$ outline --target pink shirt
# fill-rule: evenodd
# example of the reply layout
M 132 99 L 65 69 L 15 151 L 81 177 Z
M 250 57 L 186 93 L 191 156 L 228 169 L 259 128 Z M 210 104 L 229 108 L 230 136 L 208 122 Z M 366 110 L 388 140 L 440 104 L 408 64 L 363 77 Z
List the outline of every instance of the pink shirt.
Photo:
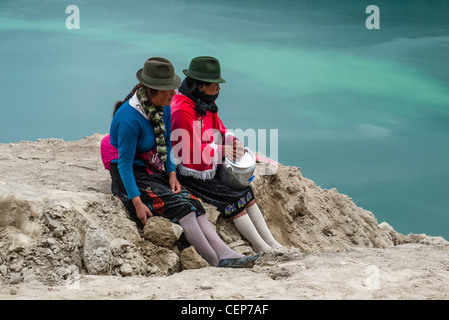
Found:
M 109 134 L 108 134 L 102 139 L 101 144 L 101 156 L 105 169 L 109 170 L 110 168 L 111 161 L 115 159 L 118 159 L 118 149 L 111 145 L 110 142 L 109 138 Z

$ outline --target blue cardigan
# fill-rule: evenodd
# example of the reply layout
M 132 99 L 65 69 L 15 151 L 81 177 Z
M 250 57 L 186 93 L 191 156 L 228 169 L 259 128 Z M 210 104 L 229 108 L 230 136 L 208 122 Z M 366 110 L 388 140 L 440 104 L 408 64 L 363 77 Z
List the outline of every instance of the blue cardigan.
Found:
M 129 199 L 131 199 L 141 194 L 136 183 L 133 171 L 133 165 L 145 166 L 143 161 L 135 158 L 136 153 L 148 152 L 156 147 L 154 128 L 151 122 L 145 118 L 142 114 L 130 105 L 128 100 L 118 109 L 113 118 L 110 128 L 110 143 L 118 149 L 119 158 L 111 161 L 113 163 L 118 163 L 118 169 Z M 172 147 L 172 143 L 170 139 L 171 131 L 171 113 L 170 106 L 164 106 L 163 119 L 166 129 L 164 136 L 167 149 L 167 160 L 165 163 L 165 169 L 167 174 L 176 170 L 171 153 Z

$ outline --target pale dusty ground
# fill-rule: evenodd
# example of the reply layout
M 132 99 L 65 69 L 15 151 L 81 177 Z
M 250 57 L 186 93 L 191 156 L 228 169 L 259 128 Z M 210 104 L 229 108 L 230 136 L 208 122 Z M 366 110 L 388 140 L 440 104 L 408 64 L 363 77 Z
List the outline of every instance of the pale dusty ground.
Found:
M 251 269 L 222 269 L 209 267 L 195 270 L 186 270 L 167 277 L 150 277 L 136 276 L 132 277 L 98 276 L 86 275 L 60 286 L 46 287 L 39 283 L 24 283 L 17 285 L 5 285 L 0 290 L 0 299 L 228 299 L 237 300 L 246 299 L 273 299 L 277 300 L 302 299 L 449 299 L 449 245 L 406 244 L 386 249 L 356 248 L 339 253 L 300 254 L 295 250 L 286 253 L 278 252 L 268 253 Z

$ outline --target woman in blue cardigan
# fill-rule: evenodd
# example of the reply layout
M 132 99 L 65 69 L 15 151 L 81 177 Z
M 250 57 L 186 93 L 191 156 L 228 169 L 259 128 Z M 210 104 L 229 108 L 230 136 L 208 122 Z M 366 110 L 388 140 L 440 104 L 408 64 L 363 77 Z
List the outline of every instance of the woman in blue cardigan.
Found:
M 199 200 L 183 187 L 178 182 L 172 156 L 170 103 L 181 82 L 180 78 L 175 74 L 173 66 L 169 60 L 159 57 L 147 59 L 143 68 L 137 71 L 137 78 L 140 82 L 125 100 L 116 104 L 109 134 L 110 144 L 118 150 L 117 156 L 111 160 L 109 168 L 112 180 L 111 188 L 113 193 L 121 200 L 129 212 L 132 219 L 137 223 L 138 227 L 143 228 L 147 219 L 155 215 L 163 216 L 181 225 L 187 239 L 210 265 L 221 267 L 250 267 L 258 256 L 245 256 L 236 252 L 227 246 L 218 235 L 213 227 L 204 215 L 205 211 Z M 107 145 L 107 140 L 102 146 Z

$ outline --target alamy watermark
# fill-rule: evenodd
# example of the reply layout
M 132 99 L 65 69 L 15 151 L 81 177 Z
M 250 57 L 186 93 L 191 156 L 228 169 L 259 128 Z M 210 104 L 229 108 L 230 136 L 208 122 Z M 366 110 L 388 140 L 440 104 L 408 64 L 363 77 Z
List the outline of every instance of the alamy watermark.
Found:
M 69 5 L 68 7 L 67 5 L 65 12 L 66 14 L 70 14 L 66 19 L 65 24 L 67 29 L 80 29 L 80 11 L 78 6 L 74 5 Z
M 366 273 L 367 277 L 365 281 L 365 285 L 368 291 L 372 291 L 379 290 L 380 288 L 380 279 L 379 268 L 375 265 L 368 265 L 365 270 L 365 275 Z
M 368 30 L 376 29 L 380 29 L 380 11 L 378 6 L 374 5 L 370 5 L 366 8 L 365 13 L 370 13 L 370 16 L 368 16 L 365 22 L 365 25 Z
M 190 130 L 179 128 L 172 130 L 171 136 L 171 140 L 173 144 L 172 153 L 172 158 L 175 164 L 217 164 L 221 164 L 224 158 L 231 159 L 234 157 L 231 153 L 236 147 L 250 150 L 256 157 L 256 161 L 273 165 L 275 170 L 267 171 L 265 175 L 275 173 L 277 169 L 279 144 L 278 137 L 278 129 L 254 129 L 250 128 L 245 130 L 241 129 L 231 129 L 225 134 L 216 129 L 210 129 L 202 130 L 200 121 L 194 121 Z M 234 140 L 240 141 L 240 145 L 236 146 Z
M 76 290 L 80 289 L 80 274 L 79 269 L 77 266 L 73 265 L 66 268 L 67 275 L 66 280 L 65 282 L 66 288 L 72 290 Z
M 380 29 L 380 8 L 376 5 L 370 5 L 365 8 L 365 13 L 370 14 L 365 21 L 365 25 L 368 30 Z M 66 6 L 65 13 L 70 15 L 66 19 L 65 24 L 67 29 L 80 29 L 80 10 L 78 6 L 73 4 Z

